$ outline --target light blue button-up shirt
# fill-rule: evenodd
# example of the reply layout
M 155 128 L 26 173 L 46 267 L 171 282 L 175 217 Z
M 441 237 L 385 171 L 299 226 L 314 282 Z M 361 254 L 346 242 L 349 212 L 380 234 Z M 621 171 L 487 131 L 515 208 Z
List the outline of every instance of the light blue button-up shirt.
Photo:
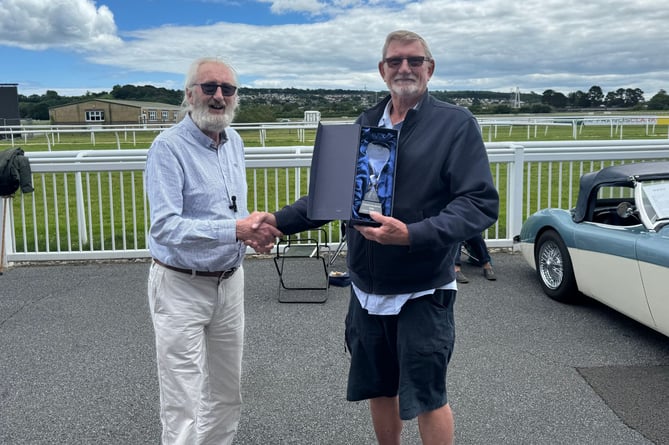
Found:
M 187 114 L 182 121 L 157 136 L 148 152 L 145 174 L 145 185 L 150 208 L 149 250 L 153 257 L 166 264 L 177 267 L 202 271 L 220 271 L 239 266 L 242 262 L 246 248 L 244 244 L 236 240 L 236 219 L 248 216 L 247 203 L 247 189 L 243 140 L 233 128 L 227 128 L 218 145 L 200 130 Z M 237 212 L 232 209 L 234 196 Z

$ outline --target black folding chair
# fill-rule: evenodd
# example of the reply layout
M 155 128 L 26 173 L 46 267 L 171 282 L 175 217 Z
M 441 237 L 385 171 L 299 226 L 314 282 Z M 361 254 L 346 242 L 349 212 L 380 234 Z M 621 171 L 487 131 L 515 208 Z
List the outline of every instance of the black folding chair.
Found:
M 346 246 L 346 231 L 347 227 L 346 222 L 342 221 L 340 223 L 340 241 L 337 247 L 334 252 L 330 258 L 329 263 L 330 268 Z
M 278 242 L 274 262 L 279 278 L 278 301 L 284 303 L 324 303 L 327 299 L 327 292 L 329 287 L 328 266 L 333 263 L 325 260 L 330 257 L 330 250 L 327 240 L 327 232 L 323 229 L 314 229 L 314 230 L 284 237 Z M 320 233 L 320 239 L 308 234 L 315 232 Z

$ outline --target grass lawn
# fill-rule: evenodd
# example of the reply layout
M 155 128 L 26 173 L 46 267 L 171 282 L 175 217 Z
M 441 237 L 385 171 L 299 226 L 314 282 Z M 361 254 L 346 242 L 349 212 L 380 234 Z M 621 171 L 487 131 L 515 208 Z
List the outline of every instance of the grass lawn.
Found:
M 137 249 L 146 247 L 146 230 L 148 226 L 148 209 L 143 195 L 142 172 L 105 172 L 82 173 L 80 182 L 74 173 L 34 174 L 35 193 L 28 195 L 17 195 L 13 202 L 17 251 L 52 251 L 122 249 Z M 112 149 L 148 148 L 158 131 L 120 131 L 116 133 L 68 133 L 46 132 L 15 143 L 26 151 Z M 249 188 L 248 208 L 273 211 L 294 200 L 307 191 L 307 169 L 291 168 L 247 170 Z M 566 207 L 576 199 L 579 175 L 570 170 L 566 163 L 544 163 L 525 166 L 526 172 L 535 177 L 541 177 L 540 186 L 527 190 L 530 196 L 524 198 L 525 214 L 544 206 Z M 505 142 L 572 140 L 574 129 L 570 126 L 514 125 L 483 126 L 484 141 Z M 608 140 L 623 139 L 667 139 L 668 125 L 652 127 L 626 124 L 623 128 L 606 125 L 596 126 L 577 126 L 576 131 L 578 140 Z M 298 145 L 313 146 L 316 130 L 305 130 L 304 142 L 299 141 L 297 130 L 271 129 L 266 132 L 265 145 L 269 147 Z M 507 170 L 504 165 L 492 164 L 491 169 L 502 199 L 499 222 L 490 237 L 508 238 L 506 223 Z M 239 130 L 247 147 L 260 147 L 261 143 L 259 130 Z M 81 214 L 77 214 L 77 184 L 81 184 L 83 202 L 89 204 Z M 0 150 L 10 147 L 11 141 L 0 139 Z M 339 231 L 335 222 L 332 242 L 338 241 Z M 558 176 L 563 184 L 571 182 L 571 187 L 558 189 Z M 552 196 L 553 202 L 543 201 L 548 196 Z M 272 202 L 265 202 L 266 195 Z

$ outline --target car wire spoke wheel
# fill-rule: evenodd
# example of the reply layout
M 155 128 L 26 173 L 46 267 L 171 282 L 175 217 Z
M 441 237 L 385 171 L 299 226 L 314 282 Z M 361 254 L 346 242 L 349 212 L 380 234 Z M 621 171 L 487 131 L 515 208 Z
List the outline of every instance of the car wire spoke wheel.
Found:
M 582 296 L 578 290 L 568 249 L 561 237 L 556 231 L 549 229 L 542 233 L 536 242 L 535 258 L 536 272 L 543 290 L 549 297 L 557 301 L 565 303 L 575 303 L 580 301 Z
M 558 246 L 555 242 L 550 241 L 543 244 L 539 252 L 539 264 L 538 264 L 540 275 L 546 286 L 551 289 L 557 289 L 561 284 L 563 280 L 564 268 L 562 255 Z

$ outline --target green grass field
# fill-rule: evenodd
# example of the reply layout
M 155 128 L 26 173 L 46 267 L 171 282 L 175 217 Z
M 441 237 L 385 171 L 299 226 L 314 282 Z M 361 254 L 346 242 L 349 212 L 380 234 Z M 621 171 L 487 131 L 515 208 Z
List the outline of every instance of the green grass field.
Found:
M 76 194 L 77 176 L 73 173 L 34 174 L 35 194 L 19 195 L 12 201 L 14 216 L 17 251 L 40 252 L 118 249 L 137 249 L 146 247 L 145 233 L 148 223 L 148 209 L 143 195 L 142 172 L 106 172 L 82 173 L 81 179 L 83 202 L 89 203 L 82 215 L 77 215 Z M 308 189 L 307 169 L 281 168 L 277 169 L 248 169 L 247 176 L 249 187 L 248 209 L 272 211 L 296 199 Z M 44 134 L 35 136 L 16 144 L 28 151 L 67 150 L 110 149 L 148 148 L 158 132 L 121 133 L 97 133 L 93 139 L 89 133 Z M 525 213 L 543 206 L 565 207 L 576 199 L 579 174 L 569 170 L 568 163 L 544 163 L 525 166 L 525 171 L 542 180 L 524 199 Z M 528 141 L 573 140 L 573 127 L 536 126 L 514 125 L 483 128 L 483 140 L 495 142 Z M 508 238 L 506 223 L 507 170 L 504 165 L 492 164 L 492 172 L 502 198 L 500 218 L 492 237 Z M 296 130 L 275 129 L 267 131 L 266 146 L 313 145 L 316 130 L 306 130 L 305 141 L 300 143 Z M 644 125 L 624 125 L 623 139 L 666 139 L 668 126 L 658 126 L 651 131 Z M 585 126 L 578 129 L 577 140 L 601 140 L 620 139 L 620 130 L 605 126 Z M 259 130 L 241 130 L 246 147 L 261 146 Z M 76 227 L 84 227 L 76 221 L 83 216 L 85 223 L 85 235 L 76 231 Z M 338 241 L 339 229 L 335 222 L 332 241 Z M 0 142 L 0 150 L 10 147 L 10 141 L 4 140 Z M 560 196 L 558 176 L 563 184 L 571 182 L 571 188 L 563 186 Z M 298 194 L 296 184 L 299 179 L 300 183 Z M 266 195 L 273 202 L 265 202 Z
M 102 149 L 148 148 L 158 132 L 154 131 L 120 131 L 97 133 L 93 135 L 89 132 L 71 133 L 45 132 L 31 136 L 26 140 L 18 137 L 13 144 L 23 147 L 25 151 L 48 151 Z M 487 142 L 508 142 L 574 140 L 574 131 L 571 126 L 529 125 L 519 123 L 511 125 L 499 125 L 495 128 L 484 124 L 482 129 L 483 139 Z M 660 116 L 664 124 L 653 126 L 626 124 L 622 127 L 606 125 L 588 125 L 578 126 L 576 130 L 576 140 L 653 139 L 668 138 L 669 124 L 669 115 Z M 315 130 L 305 130 L 305 141 L 300 143 L 296 129 L 271 129 L 266 131 L 265 146 L 314 145 Z M 239 132 L 247 147 L 258 147 L 262 146 L 259 130 L 240 130 Z M 13 146 L 11 140 L 0 140 L 0 150 Z M 506 116 L 499 116 L 499 120 L 510 120 L 515 118 Z M 482 121 L 486 123 L 490 116 L 484 116 Z M 551 117 L 542 114 L 541 118 Z M 556 120 L 562 117 L 556 115 Z

